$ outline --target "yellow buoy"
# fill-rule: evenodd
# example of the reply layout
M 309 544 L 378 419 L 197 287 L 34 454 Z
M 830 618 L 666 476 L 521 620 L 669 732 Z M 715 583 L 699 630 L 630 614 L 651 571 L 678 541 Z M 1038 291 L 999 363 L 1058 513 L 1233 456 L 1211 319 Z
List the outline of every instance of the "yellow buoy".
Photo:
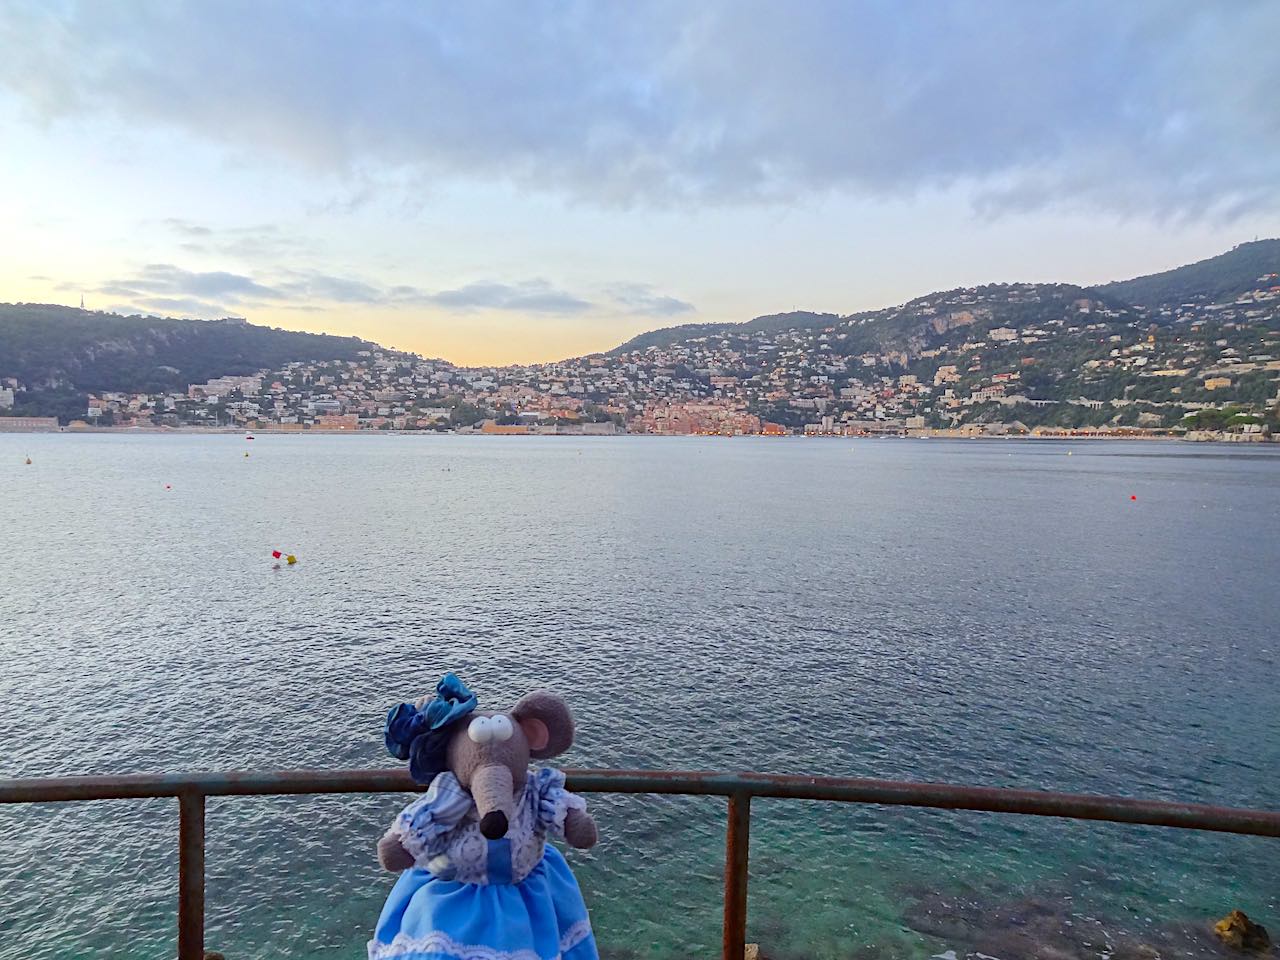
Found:
M 286 561 L 288 565 L 292 565 L 296 564 L 297 560 L 296 556 L 292 555 L 286 555 Z

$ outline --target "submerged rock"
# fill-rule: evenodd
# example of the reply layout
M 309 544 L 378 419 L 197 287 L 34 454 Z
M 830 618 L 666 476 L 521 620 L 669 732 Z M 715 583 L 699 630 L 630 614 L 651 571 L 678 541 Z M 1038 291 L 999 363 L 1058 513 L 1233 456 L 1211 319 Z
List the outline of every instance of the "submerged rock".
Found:
M 1214 933 L 1227 945 L 1238 950 L 1251 951 L 1265 951 L 1270 948 L 1271 942 L 1265 927 L 1252 921 L 1242 911 L 1235 909 L 1214 925 Z
M 986 957 L 1010 960 L 1227 960 L 1232 956 L 1230 946 L 1256 952 L 1270 949 L 1265 930 L 1242 915 L 1231 926 L 1241 945 L 1233 944 L 1215 927 L 1216 938 L 1205 923 L 1125 923 L 1121 916 L 1095 917 L 1077 907 L 1070 896 L 993 896 L 970 890 L 959 892 L 915 892 L 915 900 L 905 909 L 904 920 L 909 928 L 941 942 L 945 952 L 935 953 L 933 960 L 981 960 Z M 1228 916 L 1219 928 L 1233 919 Z

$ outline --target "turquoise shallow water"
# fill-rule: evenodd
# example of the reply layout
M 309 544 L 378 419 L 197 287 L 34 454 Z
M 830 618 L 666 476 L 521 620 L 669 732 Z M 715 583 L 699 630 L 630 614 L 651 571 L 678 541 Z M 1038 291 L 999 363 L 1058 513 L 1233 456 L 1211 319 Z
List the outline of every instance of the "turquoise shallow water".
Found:
M 380 720 L 389 703 L 425 692 L 444 669 L 455 669 L 493 706 L 545 685 L 570 697 L 581 731 L 564 765 L 747 769 L 1014 785 L 1280 808 L 1276 574 L 1280 569 L 1280 451 L 1166 444 L 559 438 L 1 436 L 0 776 L 391 764 L 380 748 Z M 1234 906 L 1280 927 L 1280 862 L 1275 841 L 980 815 L 757 800 L 752 823 L 750 933 L 773 957 L 923 957 L 945 950 L 1031 957 L 1041 941 L 1072 955 L 1121 958 L 1129 941 L 1163 943 L 1162 956 L 1197 954 L 1204 922 Z M 374 864 L 373 843 L 403 797 L 213 799 L 208 814 L 208 944 L 232 957 L 358 957 L 390 882 Z M 0 808 L 0 959 L 172 955 L 176 812 L 171 801 Z M 604 840 L 590 855 L 571 854 L 607 956 L 712 956 L 718 947 L 724 804 L 709 798 L 592 797 Z M 273 546 L 297 552 L 297 568 L 271 570 Z

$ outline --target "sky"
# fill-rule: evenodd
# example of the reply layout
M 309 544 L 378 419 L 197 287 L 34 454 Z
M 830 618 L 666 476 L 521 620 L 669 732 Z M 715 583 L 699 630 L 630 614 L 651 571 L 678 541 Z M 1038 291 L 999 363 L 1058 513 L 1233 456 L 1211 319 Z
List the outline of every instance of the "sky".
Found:
M 1000 281 L 1102 282 L 1168 269 L 1280 231 L 1280 4 L 1270 0 L 1128 0 L 1121 4 L 1088 0 L 790 0 L 428 2 L 0 0 L 0 301 L 56 302 L 112 311 L 207 318 L 234 315 L 272 326 L 355 335 L 463 364 L 535 363 L 609 349 L 640 331 L 678 323 L 739 321 L 792 308 L 844 313 L 896 304 L 935 290 Z

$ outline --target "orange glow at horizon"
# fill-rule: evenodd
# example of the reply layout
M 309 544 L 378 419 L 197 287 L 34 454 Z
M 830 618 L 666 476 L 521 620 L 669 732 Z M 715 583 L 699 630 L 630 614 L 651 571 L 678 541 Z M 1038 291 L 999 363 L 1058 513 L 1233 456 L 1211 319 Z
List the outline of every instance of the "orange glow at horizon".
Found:
M 409 351 L 428 358 L 439 358 L 461 366 L 499 366 L 543 363 L 610 350 L 633 336 L 668 324 L 642 318 L 623 321 L 597 318 L 559 319 L 488 313 L 456 317 L 392 310 L 347 311 L 335 309 L 302 314 L 288 310 L 246 311 L 249 323 L 299 331 L 361 337 L 390 349 Z
M 387 348 L 415 353 L 427 358 L 439 358 L 460 366 L 499 366 L 544 363 L 610 350 L 636 335 L 669 324 L 650 318 L 615 318 L 583 317 L 570 319 L 531 317 L 516 313 L 482 312 L 461 316 L 386 308 L 352 309 L 337 307 L 305 311 L 279 308 L 248 309 L 241 313 L 252 324 L 301 332 L 360 337 Z M 81 295 L 30 281 L 5 283 L 6 291 L 0 302 L 52 303 L 79 308 Z M 85 297 L 85 309 L 115 312 L 101 294 L 88 293 Z

